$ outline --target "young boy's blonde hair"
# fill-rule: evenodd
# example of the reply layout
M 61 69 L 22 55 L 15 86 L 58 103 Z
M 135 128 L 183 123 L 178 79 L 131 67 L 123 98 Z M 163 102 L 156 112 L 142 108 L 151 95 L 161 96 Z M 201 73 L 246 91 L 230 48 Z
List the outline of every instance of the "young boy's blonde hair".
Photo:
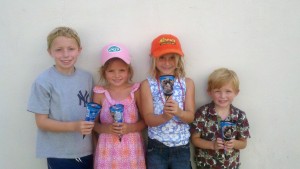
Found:
M 208 86 L 207 91 L 211 91 L 214 89 L 218 89 L 225 85 L 229 83 L 232 83 L 233 88 L 235 92 L 239 92 L 239 80 L 237 74 L 232 70 L 230 70 L 226 68 L 221 68 L 217 69 L 211 73 L 208 79 Z
M 47 43 L 48 49 L 47 47 L 48 51 L 50 49 L 55 38 L 60 37 L 58 36 L 63 36 L 69 38 L 73 38 L 75 39 L 77 43 L 79 48 L 81 48 L 81 42 L 77 32 L 73 29 L 69 27 L 58 27 L 56 28 L 50 32 L 47 38 Z
M 183 57 L 179 56 L 181 55 L 175 54 L 174 53 L 175 59 L 176 68 L 174 72 L 174 76 L 177 78 L 180 78 L 185 77 L 185 71 L 184 66 Z M 160 59 L 159 58 L 158 56 L 157 58 L 151 57 L 151 63 L 150 72 L 149 70 L 150 75 L 154 78 L 157 78 L 157 71 L 158 71 L 156 67 L 156 59 Z

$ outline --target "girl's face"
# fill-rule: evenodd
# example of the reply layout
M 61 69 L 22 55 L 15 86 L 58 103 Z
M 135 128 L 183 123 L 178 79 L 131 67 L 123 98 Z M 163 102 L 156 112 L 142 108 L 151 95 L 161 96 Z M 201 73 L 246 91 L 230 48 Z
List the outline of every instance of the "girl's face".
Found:
M 177 62 L 176 57 L 179 57 L 175 54 L 166 54 L 159 57 L 160 58 L 155 59 L 155 63 L 156 67 L 157 68 L 159 72 L 158 73 L 159 76 L 164 75 L 174 75 L 175 70 L 176 68 Z
M 63 36 L 59 36 L 53 40 L 51 47 L 48 51 L 49 54 L 53 57 L 55 61 L 56 69 L 60 72 L 64 74 L 70 74 L 74 72 L 74 66 L 77 60 L 77 59 L 81 52 L 81 49 L 74 38 L 68 38 Z
M 127 83 L 129 79 L 130 76 L 129 69 L 128 65 L 123 61 L 119 59 L 118 59 L 109 63 L 109 64 L 106 70 L 105 71 L 105 77 L 109 85 L 115 86 L 120 86 Z
M 213 89 L 210 91 L 208 91 L 208 95 L 211 97 L 215 104 L 215 108 L 224 110 L 225 109 L 229 110 L 231 104 L 236 96 L 237 96 L 238 92 L 239 91 L 235 91 L 231 82 L 230 82 L 220 87 L 222 88 L 217 89 Z

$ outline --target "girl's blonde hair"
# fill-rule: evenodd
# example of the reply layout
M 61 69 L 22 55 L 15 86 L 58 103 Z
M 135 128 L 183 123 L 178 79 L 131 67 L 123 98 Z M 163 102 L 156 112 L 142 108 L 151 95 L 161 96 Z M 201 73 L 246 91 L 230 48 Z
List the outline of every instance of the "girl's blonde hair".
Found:
M 63 36 L 69 38 L 73 38 L 75 39 L 77 43 L 79 48 L 81 48 L 81 43 L 78 33 L 73 29 L 69 27 L 58 27 L 56 28 L 50 32 L 47 38 L 47 44 L 48 50 L 50 49 L 55 38 L 60 37 L 58 36 Z
M 175 58 L 176 70 L 175 68 L 174 75 L 176 78 L 180 78 L 185 77 L 185 73 L 183 57 L 177 54 L 174 54 Z M 151 66 L 149 71 L 150 75 L 154 78 L 157 78 L 158 74 L 158 69 L 156 67 L 156 60 L 160 58 L 159 57 L 155 58 L 156 57 L 151 57 Z
M 237 74 L 232 70 L 230 70 L 226 68 L 221 68 L 217 69 L 211 73 L 208 79 L 208 86 L 207 91 L 211 91 L 214 89 L 218 89 L 225 85 L 229 83 L 232 83 L 233 88 L 237 93 L 239 90 L 239 80 Z
M 101 83 L 107 84 L 107 80 L 106 77 L 105 72 L 108 68 L 110 64 L 117 60 L 121 60 L 123 62 L 128 66 L 129 77 L 128 81 L 129 79 L 129 82 L 131 82 L 133 77 L 134 71 L 133 73 L 133 69 L 131 65 L 132 64 L 126 64 L 122 59 L 118 58 L 111 58 L 113 59 L 109 59 L 106 63 L 105 61 L 105 64 L 101 66 L 99 70 L 100 78 L 100 83 L 103 82 Z

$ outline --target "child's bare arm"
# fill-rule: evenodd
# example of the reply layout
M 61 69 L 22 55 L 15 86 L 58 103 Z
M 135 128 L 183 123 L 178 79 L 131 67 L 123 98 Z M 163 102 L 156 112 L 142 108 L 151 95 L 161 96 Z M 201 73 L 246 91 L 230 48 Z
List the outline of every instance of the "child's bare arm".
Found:
M 118 134 L 126 134 L 134 132 L 139 132 L 143 130 L 144 128 L 145 130 L 146 125 L 144 121 L 141 119 L 136 123 L 119 123 L 120 125 L 120 132 L 119 130 Z
M 120 129 L 119 123 L 114 123 L 110 124 L 100 123 L 102 124 L 98 123 L 95 123 L 94 130 L 96 132 L 99 134 L 103 133 L 112 134 L 117 134 Z
M 139 132 L 145 129 L 146 128 L 146 124 L 142 115 L 141 114 L 141 88 L 139 88 L 134 94 L 136 104 L 138 111 L 139 119 L 137 123 L 133 124 L 129 124 L 128 127 L 128 132 Z
M 134 123 L 120 123 L 121 127 L 121 133 L 119 134 L 125 134 L 133 132 L 139 132 L 146 128 L 146 125 L 142 117 L 140 116 L 141 102 L 140 87 L 134 94 L 134 96 L 136 104 L 138 111 L 139 118 L 138 122 Z
M 147 80 L 146 80 L 142 82 L 141 87 L 141 113 L 143 118 L 148 126 L 152 126 L 152 127 L 161 125 L 162 124 L 170 120 L 173 116 L 173 115 L 166 113 L 161 114 L 159 115 L 155 115 L 153 111 L 154 111 L 153 106 L 152 95 L 151 93 L 149 84 Z
M 59 121 L 52 119 L 49 118 L 47 114 L 40 114 L 36 113 L 35 116 L 37 127 L 41 129 L 42 130 L 54 132 L 75 132 L 75 131 L 79 132 L 84 135 L 91 134 L 92 130 L 94 126 L 94 122 L 83 121 L 79 121 L 67 122 Z
M 186 79 L 186 90 L 187 88 L 185 99 L 185 110 L 180 109 L 178 105 L 175 101 L 171 99 L 167 102 L 165 107 L 170 107 L 170 111 L 169 113 L 178 117 L 184 122 L 186 123 L 190 123 L 193 122 L 194 118 L 195 110 L 195 90 L 194 83 L 191 79 L 187 78 Z
M 95 125 L 93 130 L 98 134 L 105 133 L 114 134 L 113 132 L 113 128 L 112 124 L 108 124 L 102 123 L 100 121 L 100 112 L 95 119 Z M 105 96 L 103 95 L 105 94 L 99 93 L 94 93 L 93 98 L 93 102 L 94 102 L 98 104 L 102 105 L 103 100 Z

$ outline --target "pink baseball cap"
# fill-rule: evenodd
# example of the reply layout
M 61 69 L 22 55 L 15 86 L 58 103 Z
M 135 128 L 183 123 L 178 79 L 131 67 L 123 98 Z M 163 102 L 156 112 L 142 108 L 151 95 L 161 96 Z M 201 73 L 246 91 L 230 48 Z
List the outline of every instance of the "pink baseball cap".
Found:
M 103 47 L 101 54 L 101 62 L 103 66 L 109 59 L 115 58 L 119 58 L 122 59 L 125 63 L 130 64 L 131 58 L 128 50 L 124 45 L 116 43 L 112 43 Z

